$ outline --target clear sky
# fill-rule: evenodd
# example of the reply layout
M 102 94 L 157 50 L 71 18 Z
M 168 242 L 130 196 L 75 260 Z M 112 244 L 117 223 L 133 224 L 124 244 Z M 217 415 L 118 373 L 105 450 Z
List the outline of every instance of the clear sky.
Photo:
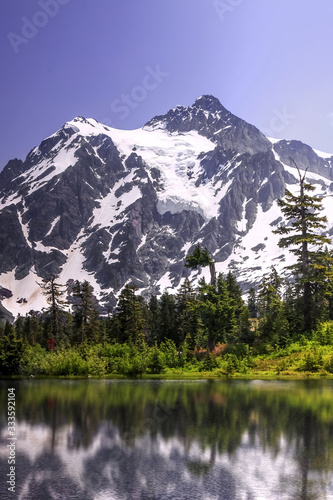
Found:
M 117 128 L 128 129 L 138 128 L 155 115 L 162 114 L 179 104 L 190 105 L 202 94 L 213 94 L 233 113 L 253 124 L 272 137 L 301 140 L 315 148 L 333 153 L 333 69 L 332 60 L 333 38 L 333 0 L 195 0 L 23 0 L 2 0 L 0 8 L 1 100 L 0 117 L 1 129 L 0 170 L 12 157 L 24 158 L 31 148 L 77 115 L 91 117 Z

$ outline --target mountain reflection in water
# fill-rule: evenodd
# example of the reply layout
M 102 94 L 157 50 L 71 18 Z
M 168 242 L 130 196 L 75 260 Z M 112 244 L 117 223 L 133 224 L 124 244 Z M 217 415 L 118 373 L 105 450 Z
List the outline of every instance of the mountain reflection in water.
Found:
M 41 500 L 61 499 L 100 500 L 267 500 L 317 500 L 333 498 L 333 381 L 154 381 L 94 380 L 74 381 L 54 380 L 30 381 L 4 381 L 0 382 L 1 418 L 0 470 L 2 479 L 8 473 L 7 430 L 7 387 L 16 387 L 16 494 L 9 492 L 3 480 L 0 487 L 0 499 Z

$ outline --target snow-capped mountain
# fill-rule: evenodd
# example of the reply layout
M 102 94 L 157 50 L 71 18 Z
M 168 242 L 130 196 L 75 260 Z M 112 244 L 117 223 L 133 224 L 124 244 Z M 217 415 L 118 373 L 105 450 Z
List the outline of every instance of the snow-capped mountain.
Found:
M 214 96 L 202 96 L 190 107 L 178 106 L 162 116 L 157 116 L 139 130 L 126 131 L 110 128 L 93 119 L 75 118 L 31 151 L 25 160 L 11 160 L 0 174 L 0 295 L 6 308 L 14 314 L 23 313 L 45 306 L 37 281 L 52 275 L 58 276 L 58 281 L 64 284 L 70 279 L 89 280 L 106 309 L 112 308 L 121 289 L 126 283 L 134 282 L 145 296 L 177 288 L 187 275 L 196 280 L 199 273 L 208 277 L 208 269 L 190 272 L 184 265 L 185 256 L 198 243 L 207 247 L 214 257 L 218 272 L 234 271 L 245 290 L 258 282 L 273 264 L 282 269 L 290 255 L 278 247 L 279 236 L 271 233 L 282 218 L 276 200 L 284 195 L 285 186 L 297 190 L 297 173 L 289 157 L 294 159 L 301 169 L 308 168 L 308 180 L 316 185 L 316 192 L 324 197 L 325 212 L 329 221 L 326 233 L 333 234 L 333 155 L 319 152 L 300 142 L 268 139 L 256 128 L 227 111 Z

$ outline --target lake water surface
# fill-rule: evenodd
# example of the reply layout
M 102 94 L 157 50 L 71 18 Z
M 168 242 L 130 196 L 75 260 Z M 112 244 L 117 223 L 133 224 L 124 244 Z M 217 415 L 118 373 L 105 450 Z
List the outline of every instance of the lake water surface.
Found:
M 310 500 L 333 499 L 333 381 L 137 381 L 115 380 L 26 380 L 28 381 L 0 381 L 1 440 L 0 445 L 0 499 L 28 500 L 75 499 L 86 500 L 285 500 Z M 7 396 L 10 387 L 16 388 L 15 494 L 7 490 L 6 477 L 9 472 L 8 458 Z

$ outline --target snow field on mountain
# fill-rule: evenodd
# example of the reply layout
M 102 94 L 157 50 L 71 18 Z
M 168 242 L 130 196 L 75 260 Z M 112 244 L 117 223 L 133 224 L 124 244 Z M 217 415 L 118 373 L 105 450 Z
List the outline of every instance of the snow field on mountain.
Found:
M 332 158 L 333 160 L 333 156 L 332 153 L 328 153 L 320 151 L 321 150 L 314 149 L 313 150 L 317 155 L 318 156 L 325 159 Z
M 75 280 L 79 280 L 80 282 L 87 281 L 93 286 L 95 294 L 99 296 L 102 292 L 101 288 L 94 275 L 86 270 L 85 271 L 84 266 L 85 258 L 82 251 L 82 245 L 89 235 L 84 235 L 84 230 L 81 231 L 72 245 L 67 250 L 62 251 L 67 257 L 66 263 L 62 266 L 62 270 L 57 281 L 62 284 L 66 284 L 68 280 L 72 279 Z
M 41 282 L 41 278 L 38 277 L 34 268 L 32 268 L 26 277 L 19 281 L 15 279 L 15 270 L 2 274 L 0 278 L 0 285 L 5 288 L 11 290 L 13 296 L 3 300 L 3 306 L 7 309 L 16 317 L 18 314 L 25 315 L 31 310 L 41 311 L 44 308 L 48 306 L 45 297 L 41 294 L 41 289 L 37 282 Z M 25 299 L 26 301 L 16 302 L 21 299 Z
M 193 131 L 180 135 L 173 135 L 164 130 L 159 129 L 151 131 L 140 129 L 136 131 L 128 131 L 123 135 L 123 131 L 112 131 L 111 137 L 120 151 L 128 155 L 132 152 L 133 144 L 136 148 L 137 154 L 141 156 L 149 168 L 158 168 L 161 174 L 161 182 L 163 186 L 163 191 L 157 193 L 158 197 L 158 203 L 157 207 L 161 215 L 167 212 L 178 213 L 184 210 L 192 210 L 200 212 L 206 219 L 217 215 L 219 206 L 215 196 L 215 189 L 209 184 L 196 187 L 195 182 L 201 171 L 199 154 L 213 150 L 216 146 L 211 141 Z M 192 174 L 191 180 L 187 174 Z
M 67 123 L 70 125 L 75 123 L 75 127 L 80 129 L 80 134 L 86 136 L 104 134 L 110 137 L 122 155 L 129 156 L 134 152 L 141 156 L 149 169 L 155 168 L 159 169 L 164 190 L 158 193 L 158 210 L 162 215 L 166 212 L 177 213 L 183 210 L 193 210 L 198 212 L 206 218 L 210 218 L 218 214 L 219 204 L 215 196 L 215 188 L 211 184 L 201 185 L 199 189 L 195 186 L 195 182 L 202 171 L 200 165 L 199 155 L 215 149 L 215 144 L 195 131 L 179 134 L 172 134 L 162 129 L 151 129 L 123 130 L 113 129 L 99 124 L 92 119 L 88 119 L 83 122 L 74 120 Z
M 229 270 L 236 270 L 240 281 L 249 280 L 255 283 L 264 275 L 270 272 L 271 266 L 274 265 L 281 271 L 283 267 L 292 263 L 293 257 L 286 249 L 282 249 L 277 246 L 281 236 L 272 232 L 278 226 L 270 226 L 271 223 L 281 216 L 281 211 L 276 202 L 274 202 L 271 208 L 264 212 L 260 204 L 258 206 L 257 217 L 250 231 L 244 236 L 240 236 L 237 241 L 231 254 L 226 261 L 217 263 L 216 267 L 218 272 L 226 273 Z M 282 254 L 286 256 L 286 261 L 282 258 Z M 259 249 L 257 245 L 262 245 Z

